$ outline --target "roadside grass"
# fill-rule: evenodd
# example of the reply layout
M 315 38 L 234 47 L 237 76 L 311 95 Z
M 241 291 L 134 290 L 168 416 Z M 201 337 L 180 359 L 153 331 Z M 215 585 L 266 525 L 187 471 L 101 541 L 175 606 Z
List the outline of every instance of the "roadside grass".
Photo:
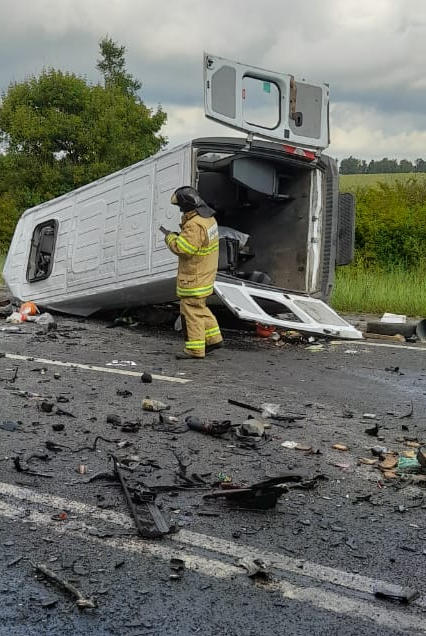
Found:
M 377 313 L 387 312 L 403 314 L 411 316 L 426 316 L 426 269 L 422 267 L 417 270 L 410 270 L 396 269 L 385 271 L 352 266 L 337 268 L 336 275 L 336 284 L 332 295 L 331 304 L 335 310 L 345 312 L 354 312 Z
M 2 274 L 5 261 L 6 257 L 6 253 L 4 253 L 0 252 L 0 284 L 3 284 L 3 278 Z
M 385 173 L 381 174 L 365 174 L 343 175 L 339 175 L 339 187 L 342 192 L 349 190 L 352 191 L 359 187 L 366 187 L 373 186 L 380 182 L 383 182 L 389 184 L 399 181 L 404 182 L 410 179 L 425 180 L 426 178 L 426 173 Z

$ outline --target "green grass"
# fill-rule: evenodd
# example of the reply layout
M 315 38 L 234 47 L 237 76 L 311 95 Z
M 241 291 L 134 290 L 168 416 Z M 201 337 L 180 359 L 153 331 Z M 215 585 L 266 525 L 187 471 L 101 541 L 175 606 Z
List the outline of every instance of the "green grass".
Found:
M 412 271 L 397 269 L 389 271 L 370 270 L 359 267 L 350 266 L 337 269 L 336 274 L 336 283 L 331 302 L 332 306 L 338 311 L 376 313 L 388 312 L 403 314 L 411 316 L 426 316 L 426 272 L 424 268 Z
M 339 175 L 339 180 L 340 190 L 343 192 L 349 190 L 353 190 L 358 187 L 367 186 L 373 186 L 379 182 L 391 183 L 398 180 L 403 182 L 412 179 L 426 180 L 426 173 L 387 173 L 385 174 L 366 174 L 344 175 Z
M 5 261 L 6 257 L 6 253 L 1 253 L 0 251 L 0 284 L 3 284 L 3 278 L 2 274 Z

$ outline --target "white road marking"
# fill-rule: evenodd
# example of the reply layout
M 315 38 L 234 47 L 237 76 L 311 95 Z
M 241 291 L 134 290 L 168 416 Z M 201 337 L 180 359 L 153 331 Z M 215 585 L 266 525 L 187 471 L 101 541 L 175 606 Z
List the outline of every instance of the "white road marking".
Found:
M 351 616 L 371 621 L 393 630 L 417 630 L 416 633 L 426 633 L 426 625 L 423 617 L 405 610 L 400 611 L 387 606 L 360 598 L 353 598 L 322 588 L 294 584 L 284 580 L 276 579 L 269 584 L 258 588 L 259 594 L 273 592 L 281 594 L 284 598 L 304 602 L 333 613 Z M 168 561 L 177 554 L 173 545 L 144 541 L 137 538 L 99 538 L 78 530 L 74 530 L 71 535 L 86 541 L 97 543 L 103 547 L 130 552 L 136 557 L 144 557 L 148 555 Z M 177 555 L 184 560 L 187 569 L 196 573 L 220 579 L 228 579 L 233 577 L 236 583 L 247 583 L 246 576 L 242 569 L 232 564 L 213 558 L 179 550 Z M 0 501 L 0 515 L 25 524 L 29 523 L 47 527 L 60 535 L 71 537 L 67 524 L 53 524 L 49 514 L 32 511 L 28 517 L 22 518 L 23 509 Z M 146 567 L 146 561 L 141 564 Z
M 141 553 L 145 552 L 168 560 L 176 550 L 172 544 L 178 544 L 181 555 L 183 545 L 188 551 L 182 558 L 191 564 L 190 568 L 201 570 L 206 574 L 221 577 L 234 575 L 242 570 L 217 559 L 218 555 L 235 560 L 245 557 L 264 560 L 283 573 L 290 573 L 309 578 L 317 582 L 331 584 L 353 591 L 373 594 L 377 580 L 314 563 L 303 559 L 298 559 L 205 535 L 181 529 L 178 534 L 168 537 L 167 546 L 131 539 L 107 540 L 109 546 Z M 63 510 L 80 514 L 84 523 L 100 520 L 129 529 L 134 527 L 132 519 L 127 515 L 109 510 L 102 510 L 82 502 L 42 493 L 0 481 L 0 494 L 26 502 L 51 507 L 54 511 Z M 288 598 L 298 598 L 330 610 L 345 613 L 357 613 L 359 604 L 365 606 L 365 611 L 359 610 L 360 614 L 373 620 L 377 620 L 381 625 L 389 625 L 386 618 L 390 612 L 379 606 L 374 606 L 366 600 L 353 599 L 319 588 L 300 587 L 281 581 L 276 588 Z M 4 501 L 0 501 L 0 514 L 7 516 L 22 516 L 22 508 L 15 508 Z M 31 511 L 31 515 L 25 520 L 51 526 L 50 514 Z M 426 610 L 426 598 L 423 596 L 413 602 L 413 606 Z M 214 553 L 214 558 L 191 554 L 196 549 Z M 78 535 L 87 540 L 94 539 L 83 532 Z M 423 629 L 426 634 L 426 623 L 422 621 Z M 406 616 L 400 612 L 396 612 L 398 616 Z M 409 626 L 403 623 L 404 629 Z M 55 523 L 54 530 L 59 527 Z M 60 527 L 66 528 L 66 523 Z
M 94 371 L 123 375 L 138 377 L 141 377 L 142 372 L 130 371 L 122 369 L 104 367 L 86 364 L 70 362 L 65 362 L 40 358 L 9 353 L 5 353 L 5 357 L 10 359 L 34 362 L 42 364 L 50 365 Z M 184 384 L 191 382 L 191 380 L 162 375 L 151 374 L 153 379 Z
M 376 347 L 393 348 L 405 350 L 426 351 L 426 347 L 416 346 L 410 346 L 401 344 L 379 343 L 375 343 L 373 342 L 356 340 L 352 341 L 346 340 L 348 341 L 331 341 L 330 344 L 333 345 L 347 345 L 349 344 L 354 345 Z

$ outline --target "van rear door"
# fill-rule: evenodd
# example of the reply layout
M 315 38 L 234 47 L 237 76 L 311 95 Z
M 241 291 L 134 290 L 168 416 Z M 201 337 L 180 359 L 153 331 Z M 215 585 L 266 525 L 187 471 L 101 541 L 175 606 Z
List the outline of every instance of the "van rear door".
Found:
M 277 141 L 293 144 L 299 147 L 313 148 L 318 151 L 324 150 L 329 144 L 328 110 L 329 106 L 329 89 L 327 85 L 307 82 L 303 80 L 296 80 L 292 75 L 273 72 L 245 65 L 205 53 L 204 58 L 204 83 L 205 115 L 230 127 Z
M 296 330 L 303 333 L 349 339 L 362 339 L 362 333 L 349 324 L 321 300 L 307 296 L 284 291 L 265 286 L 251 284 L 225 276 L 220 275 L 214 285 L 215 293 L 232 312 L 241 319 L 266 325 L 273 325 L 278 328 Z M 273 308 L 273 312 L 268 311 L 269 307 Z

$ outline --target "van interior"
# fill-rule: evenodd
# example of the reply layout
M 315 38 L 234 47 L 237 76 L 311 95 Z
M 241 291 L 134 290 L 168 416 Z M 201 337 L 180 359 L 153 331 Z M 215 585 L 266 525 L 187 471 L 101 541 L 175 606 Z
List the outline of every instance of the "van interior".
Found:
M 197 160 L 198 176 L 197 189 L 205 202 L 216 210 L 216 217 L 219 227 L 220 244 L 219 271 L 254 282 L 302 292 L 306 292 L 306 277 L 310 202 L 311 166 L 294 160 L 278 160 L 253 156 L 242 152 L 226 153 L 199 151 Z

